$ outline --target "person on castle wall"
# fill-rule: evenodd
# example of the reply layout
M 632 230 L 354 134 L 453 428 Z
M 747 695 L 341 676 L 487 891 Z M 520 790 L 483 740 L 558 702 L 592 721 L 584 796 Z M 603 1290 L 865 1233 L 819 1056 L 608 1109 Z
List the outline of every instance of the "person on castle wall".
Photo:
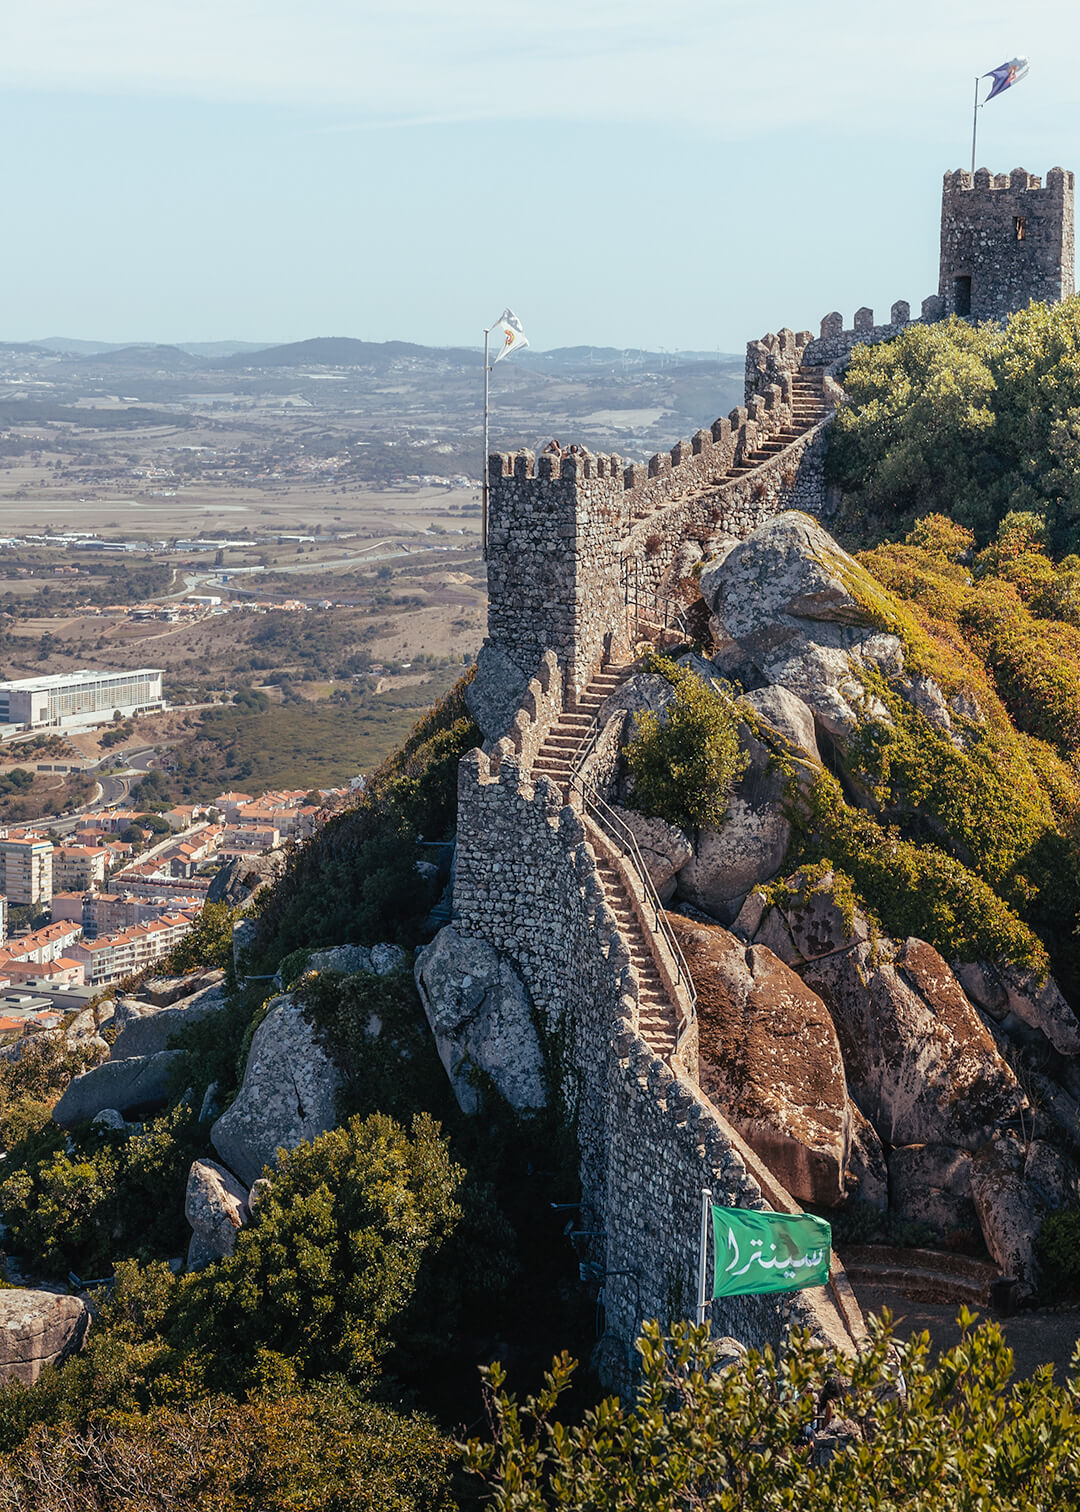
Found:
M 543 449 L 543 454 L 562 455 L 562 449 L 559 442 L 556 438 L 552 438 Z

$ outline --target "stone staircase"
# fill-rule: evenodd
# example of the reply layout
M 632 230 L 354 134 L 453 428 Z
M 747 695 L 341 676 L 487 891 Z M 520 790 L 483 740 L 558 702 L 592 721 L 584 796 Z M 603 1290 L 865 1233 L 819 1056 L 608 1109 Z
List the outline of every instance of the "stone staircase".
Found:
M 909 1300 L 950 1305 L 964 1303 L 977 1309 L 989 1306 L 991 1284 L 999 1273 L 997 1267 L 989 1262 L 950 1252 L 900 1248 L 884 1245 L 844 1246 L 842 1259 L 845 1271 L 854 1286 L 886 1288 L 898 1291 Z
M 652 1050 L 666 1060 L 675 1053 L 678 1041 L 678 1018 L 668 990 L 658 967 L 653 945 L 639 918 L 622 877 L 610 859 L 598 852 L 597 872 L 603 886 L 607 901 L 616 918 L 621 936 L 628 949 L 638 981 L 639 1032 Z
M 597 672 L 572 707 L 566 708 L 549 730 L 532 764 L 532 777 L 546 776 L 561 789 L 565 801 L 568 797 L 570 781 L 597 714 L 603 703 L 629 674 L 631 665 L 608 665 Z
M 614 848 L 606 835 L 603 846 L 593 846 L 597 851 L 597 871 L 639 981 L 639 1030 L 651 1049 L 666 1059 L 677 1050 L 678 1016 L 659 968 L 649 930 L 643 925 L 628 886 L 613 858 Z M 595 674 L 572 708 L 566 709 L 548 732 L 532 764 L 532 777 L 546 776 L 561 789 L 564 799 L 569 800 L 570 782 L 583 755 L 600 707 L 630 673 L 631 665 L 608 665 Z
M 824 418 L 828 412 L 823 393 L 824 368 L 799 368 L 793 378 L 792 401 L 792 419 L 788 426 L 771 436 L 740 463 L 730 469 L 728 477 L 744 476 L 785 448 Z

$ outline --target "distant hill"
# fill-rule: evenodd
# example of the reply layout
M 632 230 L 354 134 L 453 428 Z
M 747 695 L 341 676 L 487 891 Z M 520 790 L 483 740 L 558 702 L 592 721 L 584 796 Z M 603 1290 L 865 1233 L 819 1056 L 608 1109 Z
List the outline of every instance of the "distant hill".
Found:
M 261 342 L 228 341 L 198 342 L 181 342 L 176 344 L 179 349 L 193 356 L 217 359 L 233 355 L 237 353 L 252 352 L 266 349 L 266 344 Z
M 82 356 L 99 354 L 122 349 L 128 343 L 111 343 L 62 337 L 49 337 L 26 344 L 28 345 L 62 354 Z
M 151 349 L 172 351 L 178 350 L 193 356 L 212 358 L 221 358 L 238 352 L 261 350 L 266 343 L 231 340 L 207 342 L 180 342 L 166 345 L 138 343 L 113 343 L 62 337 L 50 337 L 27 343 L 0 343 L 13 349 L 44 350 L 66 355 L 81 356 L 94 356 Z
M 259 351 L 238 353 L 219 362 L 217 366 L 229 370 L 257 367 L 318 365 L 375 368 L 385 367 L 403 358 L 422 360 L 452 360 L 467 364 L 482 364 L 481 352 L 462 348 L 434 348 L 402 341 L 371 342 L 345 337 L 323 337 L 271 347 Z
M 158 343 L 109 343 L 62 337 L 51 337 L 28 343 L 0 343 L 9 350 L 46 351 L 81 359 L 92 365 L 148 370 L 174 369 L 185 372 L 200 366 L 229 371 L 283 367 L 333 366 L 383 370 L 404 359 L 425 363 L 480 366 L 481 347 L 437 347 L 402 341 L 371 342 L 351 337 L 323 337 L 272 345 L 237 341 Z M 719 368 L 742 367 L 743 355 L 705 351 L 652 352 L 646 349 L 583 345 L 545 350 L 530 348 L 514 356 L 514 363 L 552 372 L 573 373 L 599 368 L 627 371 L 637 368 Z
M 135 344 L 84 355 L 80 360 L 86 365 L 92 367 L 115 367 L 127 370 L 170 371 L 195 369 L 205 365 L 205 360 L 191 355 L 177 346 L 164 344 Z
M 470 366 L 482 363 L 481 348 L 433 347 L 402 341 L 372 342 L 346 337 L 323 337 L 257 350 L 247 349 L 226 358 L 216 365 L 229 370 L 283 366 L 342 366 L 380 369 L 406 357 L 422 362 L 454 362 Z M 566 372 L 599 367 L 685 366 L 710 363 L 726 368 L 732 364 L 742 367 L 743 355 L 693 351 L 659 354 L 642 349 L 624 349 L 609 347 L 578 346 L 539 351 L 530 348 L 515 356 L 514 361 Z

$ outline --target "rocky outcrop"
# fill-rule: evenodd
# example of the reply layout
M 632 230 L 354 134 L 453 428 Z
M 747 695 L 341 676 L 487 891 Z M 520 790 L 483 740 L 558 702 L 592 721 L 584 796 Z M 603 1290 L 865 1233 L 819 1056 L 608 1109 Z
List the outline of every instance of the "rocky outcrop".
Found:
M 283 848 L 252 856 L 238 856 L 226 863 L 214 876 L 207 893 L 207 902 L 226 904 L 231 907 L 237 907 L 277 880 L 284 873 L 288 860 L 288 854 Z
M 684 831 L 657 817 L 648 817 L 634 810 L 615 807 L 614 812 L 632 833 L 649 877 L 663 902 L 669 901 L 675 894 L 677 873 L 693 858 L 693 846 Z
M 713 1102 L 795 1199 L 831 1207 L 846 1196 L 845 1169 L 848 1141 L 848 1097 L 839 1043 L 829 1014 L 821 999 L 766 947 L 746 947 L 725 928 L 669 914 L 698 992 L 699 1081 Z
M 737 915 L 747 893 L 759 883 L 772 878 L 784 863 L 790 840 L 790 825 L 781 808 L 768 802 L 756 803 L 737 795 L 732 798 L 724 825 L 720 830 L 701 831 L 691 857 L 678 874 L 677 892 L 680 898 L 726 923 L 732 922 Z
M 111 1059 L 117 1061 L 153 1055 L 169 1048 L 170 1039 L 182 1030 L 223 1011 L 227 1005 L 225 985 L 207 987 L 169 1008 L 160 1008 L 128 1018 L 112 1046 Z
M 1006 1031 L 1023 1039 L 1022 1027 L 1044 1036 L 1055 1050 L 1064 1055 L 1080 1054 L 1080 1023 L 1051 976 L 1040 982 L 1029 972 L 1023 972 L 1015 967 L 984 962 L 958 964 L 957 974 L 968 996 Z
M 416 956 L 415 975 L 418 991 L 442 1061 L 462 1111 L 473 1114 L 481 1107 L 476 1073 L 487 1078 L 512 1107 L 521 1112 L 534 1111 L 546 1106 L 547 1094 L 543 1057 L 529 995 L 515 967 L 484 941 L 461 935 L 448 925 Z
M 314 1139 L 337 1123 L 337 1097 L 341 1082 L 340 1073 L 319 1042 L 298 1001 L 289 994 L 275 999 L 252 1039 L 242 1084 L 234 1102 L 211 1127 L 210 1140 L 224 1164 L 249 1185 L 275 1160 L 278 1149 L 294 1149 L 301 1141 Z
M 782 737 L 795 753 L 818 764 L 821 760 L 816 736 L 813 712 L 809 705 L 785 687 L 774 685 L 752 690 L 744 695 L 744 700 L 773 732 Z
M 156 977 L 145 979 L 140 988 L 141 1000 L 155 1008 L 167 1008 L 208 988 L 224 982 L 225 972 L 219 969 L 199 971 L 176 977 Z
M 1027 1105 L 1015 1077 L 946 963 L 930 945 L 911 938 L 898 947 L 885 940 L 872 941 L 866 920 L 835 897 L 831 873 L 782 909 L 767 908 L 753 933 L 754 943 L 766 943 L 826 1001 L 839 1034 L 849 1087 L 886 1145 L 944 1143 L 977 1150 L 997 1128 Z
M 478 654 L 476 674 L 465 690 L 465 700 L 472 717 L 487 741 L 496 741 L 507 735 L 531 677 L 505 651 L 489 643 L 485 643 Z
M 658 673 L 637 673 L 624 680 L 604 701 L 598 715 L 598 722 L 602 728 L 618 713 L 634 716 L 647 711 L 657 714 L 663 722 L 664 712 L 675 697 L 675 688 L 667 678 Z M 626 725 L 625 738 L 632 739 L 635 732 L 636 722 L 632 716 Z
M 113 1015 L 111 1004 L 103 1004 L 96 1007 L 89 1007 L 75 1014 L 65 1028 L 64 1037 L 67 1048 L 89 1054 L 97 1058 L 104 1059 L 108 1056 L 110 1047 L 100 1031 L 111 1023 Z
M 704 570 L 701 580 L 702 592 L 725 636 L 736 642 L 767 682 L 784 686 L 812 709 L 818 725 L 832 736 L 849 736 L 866 708 L 887 719 L 883 706 L 868 698 L 858 668 L 868 665 L 894 675 L 904 670 L 900 641 L 873 628 L 864 598 L 876 588 L 868 574 L 809 516 L 788 511 L 769 520 L 727 554 L 721 571 Z
M 69 1129 L 92 1118 L 104 1109 L 115 1109 L 126 1115 L 148 1112 L 163 1106 L 174 1090 L 175 1067 L 183 1060 L 183 1052 L 166 1050 L 149 1056 L 106 1062 L 73 1079 L 52 1111 L 52 1121 Z
M 1035 1244 L 1042 1222 L 1049 1213 L 1062 1206 L 1075 1204 L 1077 1197 L 1076 1174 L 1070 1163 L 1054 1148 L 1038 1140 L 1026 1146 L 1013 1134 L 1007 1133 L 987 1144 L 974 1158 L 971 1168 L 971 1193 L 986 1245 L 1004 1275 L 1017 1278 L 1021 1297 L 1031 1296 L 1038 1287 L 1039 1267 Z
M 87 1304 L 79 1297 L 50 1291 L 21 1288 L 0 1289 L 0 1382 L 17 1381 L 25 1386 L 34 1385 L 45 1366 L 59 1364 L 83 1347 L 90 1326 L 91 1316 Z
M 970 1152 L 947 1144 L 905 1145 L 893 1150 L 888 1159 L 891 1207 L 900 1218 L 929 1226 L 940 1243 L 969 1240 L 980 1231 L 971 1189 L 971 1171 L 974 1158 Z
M 210 1160 L 196 1160 L 190 1168 L 185 1197 L 185 1215 L 193 1231 L 187 1254 L 187 1270 L 196 1270 L 234 1253 L 237 1234 L 250 1218 L 246 1189 L 222 1166 Z
M 150 1002 L 129 996 L 120 996 L 115 1001 L 112 1026 L 117 1036 L 132 1022 L 140 1018 L 154 1016 L 159 1010 L 158 1006 Z
M 889 1177 L 885 1152 L 877 1132 L 853 1099 L 849 1098 L 848 1119 L 850 1133 L 845 1174 L 846 1188 L 852 1201 L 866 1204 L 884 1213 L 889 1205 Z
M 309 958 L 307 969 L 352 974 L 364 973 L 382 975 L 404 967 L 408 960 L 405 950 L 392 944 L 380 943 L 369 948 L 356 945 L 345 945 L 314 951 Z
M 692 856 L 679 872 L 678 897 L 728 924 L 735 919 L 747 894 L 759 884 L 773 878 L 782 867 L 790 845 L 791 825 L 784 808 L 784 779 L 771 763 L 768 750 L 744 724 L 739 729 L 740 746 L 747 759 L 746 767 L 732 793 L 725 819 L 719 830 L 702 830 L 696 839 Z

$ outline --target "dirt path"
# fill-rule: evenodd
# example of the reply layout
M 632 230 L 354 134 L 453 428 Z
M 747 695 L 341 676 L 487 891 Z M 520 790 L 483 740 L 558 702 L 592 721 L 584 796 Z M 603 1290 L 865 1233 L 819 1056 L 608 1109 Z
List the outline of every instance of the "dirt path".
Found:
M 1067 1374 L 1073 1351 L 1080 1337 L 1080 1309 L 1060 1312 L 1040 1311 L 1022 1312 L 1013 1317 L 998 1319 L 1014 1353 L 1017 1378 L 1030 1376 L 1040 1364 L 1053 1363 L 1058 1381 Z M 892 1312 L 898 1335 L 905 1338 L 924 1330 L 929 1333 L 933 1347 L 938 1350 L 952 1347 L 960 1338 L 956 1320 L 960 1305 L 913 1302 L 892 1289 L 858 1286 L 855 1291 L 864 1313 L 879 1312 L 886 1307 Z M 987 1321 L 994 1316 L 987 1310 L 980 1314 L 980 1320 Z

